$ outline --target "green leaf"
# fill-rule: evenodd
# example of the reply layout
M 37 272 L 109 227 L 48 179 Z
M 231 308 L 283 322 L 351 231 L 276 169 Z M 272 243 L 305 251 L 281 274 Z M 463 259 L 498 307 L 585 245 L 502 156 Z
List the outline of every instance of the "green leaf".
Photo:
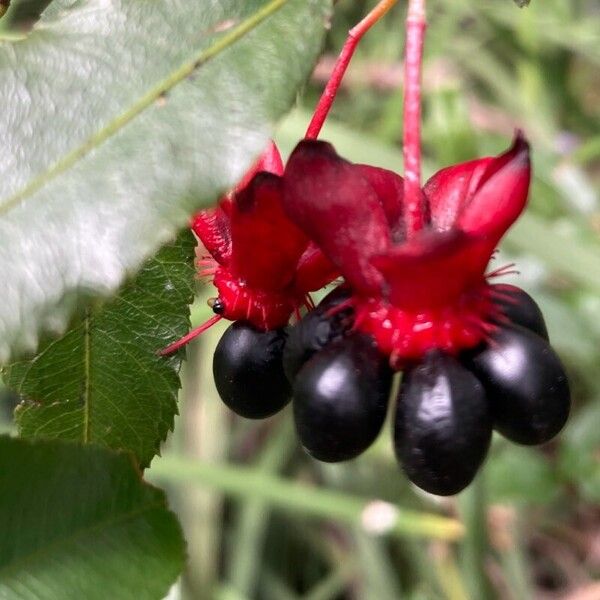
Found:
M 218 2 L 111 0 L 54 0 L 25 41 L 0 42 L 0 96 L 4 103 L 0 115 L 0 180 L 2 187 L 0 206 L 0 279 L 5 283 L 0 311 L 0 363 L 8 360 L 11 352 L 34 352 L 41 331 L 62 334 L 78 302 L 113 293 L 124 279 L 186 223 L 190 213 L 211 202 L 238 180 L 264 146 L 277 119 L 288 109 L 311 70 L 322 42 L 331 0 L 225 0 Z
M 0 442 L 0 591 L 0 598 L 16 600 L 104 600 L 108 598 L 123 600 L 161 600 L 183 568 L 185 549 L 180 527 L 175 517 L 167 508 L 163 492 L 144 483 L 129 456 L 110 452 L 99 447 L 78 445 L 56 441 L 36 442 L 1 437 Z
M 5 371 L 5 383 L 23 395 L 23 401 L 17 410 L 17 419 L 22 435 L 26 437 L 52 437 L 105 445 L 113 448 L 133 451 L 142 466 L 148 465 L 168 431 L 172 429 L 179 386 L 180 356 L 166 358 L 157 356 L 156 352 L 187 332 L 189 328 L 189 304 L 192 300 L 194 273 L 193 262 L 195 242 L 191 233 L 186 231 L 177 242 L 164 247 L 155 258 L 148 261 L 135 280 L 126 285 L 118 297 L 101 307 L 90 309 L 82 322 L 60 339 L 47 344 L 36 358 L 12 364 Z

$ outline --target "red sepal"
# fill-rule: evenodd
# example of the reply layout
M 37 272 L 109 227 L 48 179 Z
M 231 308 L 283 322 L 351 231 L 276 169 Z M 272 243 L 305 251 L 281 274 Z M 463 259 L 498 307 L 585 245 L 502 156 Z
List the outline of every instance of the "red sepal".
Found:
M 246 173 L 234 190 L 234 193 L 240 191 L 247 186 L 256 174 L 263 171 L 281 176 L 284 170 L 284 166 L 278 148 L 272 140 L 269 140 L 269 143 L 267 147 L 256 162 Z
M 307 237 L 288 219 L 283 210 L 281 198 L 282 192 L 281 178 L 270 173 L 262 172 L 255 175 L 246 187 L 234 195 L 231 216 L 232 257 L 230 269 L 233 276 L 244 282 L 250 287 L 265 290 L 281 290 L 288 286 L 293 280 L 298 262 L 308 243 Z
M 310 242 L 300 259 L 297 268 L 295 283 L 295 288 L 300 291 L 306 293 L 319 290 L 339 276 L 338 270 L 324 255 L 314 242 Z
M 470 202 L 466 204 L 458 216 L 456 225 L 463 231 L 485 237 L 492 243 L 496 244 L 525 208 L 531 176 L 531 170 L 529 154 L 529 145 L 519 131 L 511 148 L 506 152 L 490 161 L 482 177 L 477 190 Z
M 428 308 L 440 307 L 456 302 L 465 291 L 477 286 L 484 280 L 484 271 L 493 250 L 485 240 L 459 231 L 454 230 L 446 232 L 425 231 L 404 244 L 396 246 L 385 254 L 372 257 L 372 263 L 383 273 L 389 292 L 389 300 L 393 305 L 412 311 Z
M 447 167 L 437 172 L 428 180 L 423 189 L 429 205 L 432 227 L 439 231 L 445 231 L 450 229 L 455 225 L 458 215 L 463 208 L 471 199 L 477 190 L 488 165 L 494 160 L 491 156 Z
M 528 143 L 518 134 L 513 145 L 507 152 L 495 158 L 469 162 L 443 170 L 434 176 L 428 185 L 429 198 L 435 202 L 431 210 L 434 228 L 423 231 L 405 243 L 395 246 L 387 252 L 373 257 L 372 263 L 382 272 L 389 290 L 389 299 L 394 305 L 414 310 L 420 307 L 444 306 L 455 302 L 463 294 L 482 283 L 486 266 L 498 241 L 523 210 L 526 202 L 530 176 Z M 444 211 L 444 202 L 449 204 Z
M 493 300 L 485 270 L 496 244 L 525 207 L 530 179 L 529 147 L 519 133 L 511 149 L 497 157 L 481 159 L 453 166 L 436 173 L 425 186 L 422 194 L 430 206 L 425 218 L 425 227 L 406 238 L 403 221 L 409 211 L 403 199 L 402 180 L 386 171 L 346 162 L 327 144 L 301 143 L 290 159 L 284 175 L 284 203 L 290 217 L 298 223 L 337 266 L 353 289 L 352 303 L 356 316 L 355 327 L 373 336 L 382 352 L 389 354 L 391 364 L 397 368 L 421 359 L 424 354 L 436 348 L 453 354 L 475 346 L 496 329 L 501 312 Z
M 211 256 L 221 265 L 227 265 L 231 257 L 231 234 L 229 221 L 229 217 L 225 211 L 223 205 L 219 204 L 217 207 L 211 209 L 203 210 L 195 214 L 192 220 L 191 227 Z
M 455 227 L 467 232 L 487 237 L 495 245 L 524 209 L 526 203 L 531 173 L 528 144 L 521 132 L 517 132 L 512 147 L 504 153 L 496 157 L 488 157 L 452 166 L 441 170 L 434 174 L 424 187 L 424 192 L 429 203 L 433 229 L 445 231 Z
M 381 277 L 378 271 L 370 264 L 369 257 L 383 252 L 389 247 L 391 239 L 389 226 L 379 198 L 370 184 L 355 166 L 338 156 L 331 145 L 324 142 L 304 140 L 300 142 L 290 157 L 284 172 L 284 207 L 290 218 L 302 228 L 336 266 L 355 290 L 361 294 L 379 290 Z
M 390 170 L 385 169 L 363 164 L 355 164 L 354 169 L 364 177 L 369 182 L 376 193 L 382 205 L 384 211 L 391 231 L 392 241 L 397 243 L 403 241 L 406 236 L 405 226 L 403 214 L 404 182 L 403 178 Z

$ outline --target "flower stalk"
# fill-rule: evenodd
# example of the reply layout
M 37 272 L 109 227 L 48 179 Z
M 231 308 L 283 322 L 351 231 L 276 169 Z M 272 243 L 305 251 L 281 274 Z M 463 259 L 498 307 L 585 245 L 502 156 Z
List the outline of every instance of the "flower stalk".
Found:
M 406 49 L 404 79 L 403 145 L 404 163 L 404 198 L 406 209 L 407 236 L 411 237 L 424 227 L 425 214 L 424 199 L 421 189 L 421 89 L 423 50 L 426 25 L 426 0 L 409 0 L 406 24 Z
M 316 139 L 330 110 L 346 70 L 358 44 L 366 32 L 390 10 L 397 0 L 381 0 L 362 20 L 349 31 L 348 37 L 337 60 L 329 80 L 320 98 L 306 132 L 305 139 Z

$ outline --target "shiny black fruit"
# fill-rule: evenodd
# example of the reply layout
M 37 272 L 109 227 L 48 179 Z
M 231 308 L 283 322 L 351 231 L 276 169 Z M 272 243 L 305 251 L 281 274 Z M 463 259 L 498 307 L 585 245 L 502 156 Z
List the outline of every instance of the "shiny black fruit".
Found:
M 498 330 L 484 349 L 466 356 L 465 362 L 483 384 L 494 415 L 494 428 L 514 442 L 529 445 L 541 444 L 548 441 L 560 431 L 566 422 L 570 408 L 570 393 L 566 374 L 558 356 L 544 339 L 521 327 L 506 327 Z
M 473 480 L 487 453 L 492 433 L 492 416 L 483 387 L 476 377 L 454 358 L 436 351 L 426 355 L 422 363 L 405 372 L 398 397 L 394 425 L 394 444 L 396 455 L 409 479 L 419 487 L 430 493 L 444 496 L 458 493 Z
M 392 378 L 392 372 L 385 357 L 380 354 L 370 337 L 362 334 L 351 334 L 345 338 L 334 341 L 307 361 L 302 367 L 295 378 L 293 408 L 297 433 L 306 450 L 316 459 L 328 462 L 338 462 L 356 457 L 369 447 L 379 433 L 385 419 Z
M 285 347 L 283 357 L 284 370 L 290 382 L 294 380 L 297 373 L 306 361 L 332 341 L 341 338 L 351 328 L 353 321 L 353 312 L 351 308 L 345 308 L 330 316 L 326 315 L 330 310 L 350 297 L 350 291 L 342 286 L 338 287 L 328 294 L 315 309 L 306 314 L 298 323 L 288 329 L 288 336 Z
M 221 398 L 228 407 L 239 415 L 248 418 L 258 419 L 270 416 L 283 408 L 291 400 L 291 388 L 283 372 L 282 355 L 286 334 L 281 330 L 262 332 L 255 329 L 249 324 L 237 321 L 233 323 L 224 333 L 215 350 L 213 361 L 213 371 L 216 387 Z
M 491 286 L 495 293 L 494 300 L 500 307 L 504 315 L 510 320 L 512 324 L 523 327 L 537 334 L 548 341 L 549 337 L 545 321 L 541 310 L 533 298 L 523 290 L 515 286 L 507 284 L 499 284 Z

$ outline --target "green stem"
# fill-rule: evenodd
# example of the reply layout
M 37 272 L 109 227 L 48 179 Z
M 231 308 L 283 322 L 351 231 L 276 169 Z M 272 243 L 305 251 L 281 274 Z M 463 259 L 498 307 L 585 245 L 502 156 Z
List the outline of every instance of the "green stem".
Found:
M 223 442 L 228 432 L 228 414 L 223 408 L 213 383 L 211 353 L 221 333 L 217 330 L 208 332 L 199 344 L 192 344 L 188 349 L 188 357 L 182 379 L 180 431 L 182 435 L 182 449 L 189 460 L 203 460 L 218 465 L 226 457 L 226 446 Z M 222 497 L 217 494 L 212 494 L 188 484 L 182 487 L 179 512 L 186 535 L 188 559 L 188 565 L 183 577 L 183 598 L 195 599 L 202 595 L 211 595 L 217 583 L 222 540 L 221 529 Z
M 262 499 L 272 507 L 292 513 L 320 518 L 327 518 L 353 526 L 363 526 L 365 509 L 372 508 L 371 499 L 359 497 L 335 491 L 318 489 L 305 484 L 290 482 L 272 475 L 267 474 L 258 469 L 249 469 L 231 465 L 215 465 L 167 455 L 154 461 L 148 475 L 152 480 L 192 483 L 212 488 L 240 499 Z M 459 539 L 463 533 L 463 526 L 459 521 L 438 515 L 407 510 L 397 507 L 389 507 L 395 513 L 383 533 L 395 536 L 417 536 L 449 540 Z
M 254 597 L 260 571 L 260 563 L 263 557 L 263 549 L 265 537 L 270 515 L 268 503 L 259 498 L 253 498 L 240 507 L 236 518 L 227 570 L 227 577 L 231 586 L 243 597 Z M 295 447 L 291 419 L 285 418 L 278 426 L 277 430 L 269 439 L 258 461 L 257 468 L 266 474 L 275 473 L 283 468 Z
M 352 577 L 356 564 L 350 560 L 341 564 L 337 569 L 333 571 L 317 584 L 307 593 L 303 596 L 303 600 L 330 600 L 340 597 L 348 586 L 349 581 Z
M 484 474 L 480 473 L 475 480 L 460 498 L 460 508 L 465 526 L 465 534 L 462 545 L 462 564 L 466 582 L 470 589 L 470 597 L 480 600 L 491 600 L 495 598 L 486 570 L 486 562 L 489 550 Z
M 368 598 L 376 598 L 380 600 L 400 600 L 406 597 L 402 592 L 397 570 L 392 563 L 386 544 L 381 540 L 367 535 L 362 531 L 357 531 L 354 536 L 357 557 L 359 562 L 358 572 L 362 575 L 361 580 L 364 596 Z
M 433 565 L 437 581 L 437 587 L 441 587 L 442 593 L 438 597 L 444 597 L 448 600 L 470 600 L 460 571 L 457 566 L 453 550 L 442 543 L 438 543 L 440 544 L 432 549 L 433 559 Z
M 509 530 L 508 534 L 511 542 L 510 547 L 502 552 L 500 557 L 504 574 L 512 596 L 516 600 L 527 600 L 533 596 L 527 566 L 527 559 L 523 551 L 523 546 L 520 533 L 521 529 L 520 524 L 521 516 L 519 512 L 515 512 L 515 517 L 508 526 Z
M 264 569 L 262 575 L 262 587 L 260 598 L 264 598 L 264 600 L 299 600 L 299 597 L 290 589 L 279 575 L 268 569 Z

